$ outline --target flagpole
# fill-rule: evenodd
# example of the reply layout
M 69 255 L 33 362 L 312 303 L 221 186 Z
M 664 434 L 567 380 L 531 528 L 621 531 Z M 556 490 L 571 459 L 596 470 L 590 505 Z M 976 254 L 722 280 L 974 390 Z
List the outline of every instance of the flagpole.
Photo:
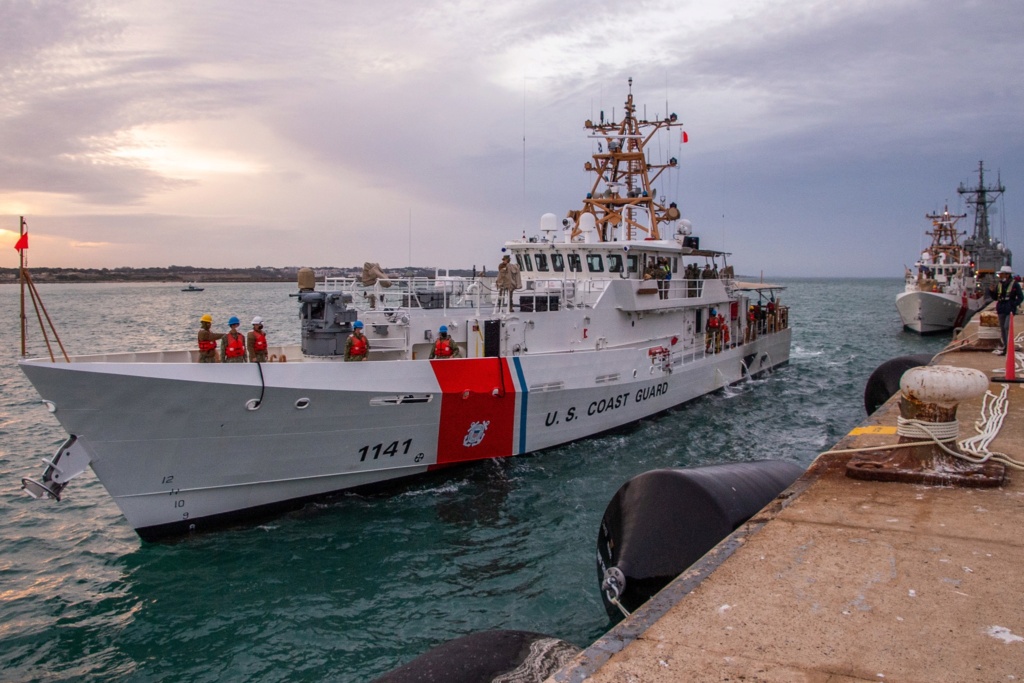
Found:
M 21 344 L 21 353 L 22 357 L 27 356 L 26 343 L 26 330 L 25 299 L 25 268 L 24 249 L 19 249 L 19 272 L 20 294 L 20 322 Z M 25 233 L 25 221 L 24 216 L 20 216 L 20 226 L 19 245 Z

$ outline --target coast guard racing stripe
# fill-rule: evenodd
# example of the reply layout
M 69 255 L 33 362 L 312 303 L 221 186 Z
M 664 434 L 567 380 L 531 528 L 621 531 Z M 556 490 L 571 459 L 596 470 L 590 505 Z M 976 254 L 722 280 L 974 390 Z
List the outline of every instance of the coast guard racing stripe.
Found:
M 433 360 L 431 365 L 442 392 L 442 399 L 437 448 L 437 464 L 441 465 L 472 460 L 505 457 L 514 454 L 515 427 L 517 398 L 516 387 L 506 360 L 501 358 L 481 358 L 454 360 Z

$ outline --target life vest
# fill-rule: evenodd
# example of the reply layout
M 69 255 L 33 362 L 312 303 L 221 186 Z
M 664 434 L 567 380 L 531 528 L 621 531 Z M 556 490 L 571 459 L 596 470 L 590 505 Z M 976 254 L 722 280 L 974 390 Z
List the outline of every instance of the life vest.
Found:
M 266 335 L 260 332 L 254 331 L 254 340 L 253 347 L 256 352 L 266 351 L 268 347 L 266 337 Z
M 350 350 L 349 351 L 351 356 L 364 356 L 367 352 L 367 341 L 365 336 L 352 334 L 349 338 L 351 342 Z
M 998 300 L 1002 301 L 1006 301 L 1010 300 L 1013 288 L 1016 283 L 1011 280 L 1006 282 L 998 281 L 997 284 L 997 288 Z
M 226 336 L 227 340 L 225 348 L 225 355 L 229 358 L 242 357 L 245 353 L 245 340 L 242 334 L 233 334 L 229 333 Z
M 198 347 L 201 352 L 207 352 L 214 351 L 217 345 L 215 341 L 209 340 L 198 340 Z
M 709 318 L 707 325 L 709 329 L 717 329 L 719 326 L 719 320 L 717 316 Z
M 722 328 L 723 330 L 724 341 L 728 342 L 730 338 L 729 333 L 728 327 L 725 323 L 724 315 L 719 314 L 718 319 L 718 326 Z
M 434 350 L 436 358 L 437 357 L 447 358 L 452 356 L 454 352 L 454 345 L 451 338 L 440 338 L 436 340 Z

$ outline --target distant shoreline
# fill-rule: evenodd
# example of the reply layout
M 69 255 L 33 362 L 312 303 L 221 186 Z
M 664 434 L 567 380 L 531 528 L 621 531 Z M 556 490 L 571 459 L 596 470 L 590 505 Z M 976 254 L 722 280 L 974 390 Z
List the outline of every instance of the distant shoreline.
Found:
M 39 284 L 141 283 L 183 284 L 192 283 L 203 285 L 221 283 L 266 283 L 297 282 L 299 267 L 272 268 L 268 267 L 236 268 L 199 268 L 184 266 L 172 266 L 164 268 L 113 268 L 91 269 L 35 267 L 29 269 L 34 283 Z M 327 277 L 360 277 L 363 267 L 314 267 L 317 279 Z M 385 269 L 392 277 L 431 277 L 436 273 L 434 268 L 407 268 Z M 18 284 L 20 271 L 16 268 L 0 268 L 0 284 Z M 453 270 L 448 273 L 457 276 L 472 276 L 472 269 Z

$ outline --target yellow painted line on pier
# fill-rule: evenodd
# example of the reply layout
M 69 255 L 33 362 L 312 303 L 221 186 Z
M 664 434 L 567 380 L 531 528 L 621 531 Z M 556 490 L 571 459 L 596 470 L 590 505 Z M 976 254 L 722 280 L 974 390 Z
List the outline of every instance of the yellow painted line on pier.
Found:
M 855 428 L 848 433 L 849 436 L 865 435 L 869 434 L 874 435 L 892 435 L 897 433 L 897 426 L 868 426 L 866 427 L 859 427 Z

